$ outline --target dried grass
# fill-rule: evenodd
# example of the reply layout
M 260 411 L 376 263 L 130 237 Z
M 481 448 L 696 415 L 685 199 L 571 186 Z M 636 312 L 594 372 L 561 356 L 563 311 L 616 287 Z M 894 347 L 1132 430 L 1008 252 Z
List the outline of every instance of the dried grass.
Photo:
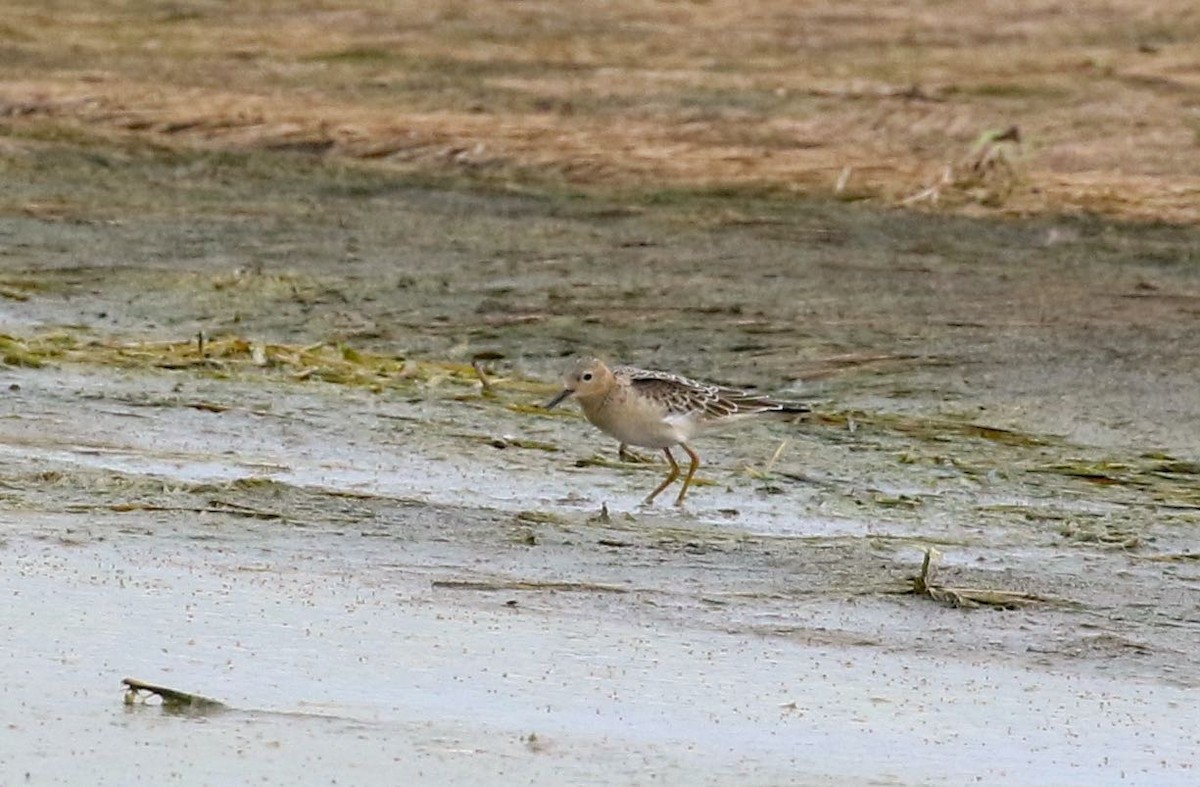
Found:
M 326 1 L 298 5 L 268 0 L 219 7 L 198 2 L 154 7 L 76 0 L 47 15 L 37 0 L 17 0 L 6 14 L 5 32 L 14 49 L 0 87 L 0 111 L 11 125 L 66 124 L 96 135 L 133 135 L 167 146 L 278 150 L 358 158 L 382 166 L 521 184 L 564 183 L 589 189 L 734 188 L 771 193 L 825 194 L 962 212 L 1094 212 L 1115 217 L 1200 222 L 1200 137 L 1188 124 L 1189 101 L 1200 81 L 1200 10 L 1189 0 L 1090 2 L 1072 12 L 1055 2 L 977 4 L 966 0 L 896 5 L 861 2 L 664 3 L 629 0 L 593 5 L 467 0 L 446 3 Z M 1026 140 L 1018 169 L 1013 158 L 994 159 L 987 182 L 975 182 L 960 164 L 986 129 L 1019 126 Z

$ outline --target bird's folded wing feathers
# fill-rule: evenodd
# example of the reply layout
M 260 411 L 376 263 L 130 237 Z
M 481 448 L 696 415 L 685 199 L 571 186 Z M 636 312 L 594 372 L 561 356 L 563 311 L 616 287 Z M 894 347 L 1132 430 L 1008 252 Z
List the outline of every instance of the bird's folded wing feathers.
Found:
M 766 396 L 728 387 L 704 383 L 667 372 L 626 367 L 614 367 L 613 372 L 628 379 L 631 386 L 643 396 L 661 402 L 670 414 L 702 413 L 711 418 L 723 418 L 741 414 L 772 411 L 787 413 L 801 413 L 810 412 L 810 408 L 804 404 L 778 401 Z
M 744 393 L 701 383 L 665 373 L 652 373 L 630 376 L 630 384 L 639 394 L 662 404 L 669 414 L 701 413 L 712 418 L 727 417 L 738 413 L 742 408 L 729 394 L 744 396 Z

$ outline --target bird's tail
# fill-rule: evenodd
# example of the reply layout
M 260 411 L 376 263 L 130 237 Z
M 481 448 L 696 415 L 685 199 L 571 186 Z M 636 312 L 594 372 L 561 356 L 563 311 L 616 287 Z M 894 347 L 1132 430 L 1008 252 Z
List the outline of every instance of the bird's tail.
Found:
M 778 400 L 770 397 L 750 394 L 745 394 L 732 399 L 739 409 L 748 413 L 755 412 L 789 414 L 804 414 L 812 412 L 812 407 L 804 403 Z

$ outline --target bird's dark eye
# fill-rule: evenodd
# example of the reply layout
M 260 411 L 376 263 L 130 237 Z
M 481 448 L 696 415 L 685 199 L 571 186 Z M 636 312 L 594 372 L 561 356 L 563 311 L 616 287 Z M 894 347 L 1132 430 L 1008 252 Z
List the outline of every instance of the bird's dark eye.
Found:
M 581 380 L 585 382 L 593 380 L 593 375 L 590 371 L 581 375 Z

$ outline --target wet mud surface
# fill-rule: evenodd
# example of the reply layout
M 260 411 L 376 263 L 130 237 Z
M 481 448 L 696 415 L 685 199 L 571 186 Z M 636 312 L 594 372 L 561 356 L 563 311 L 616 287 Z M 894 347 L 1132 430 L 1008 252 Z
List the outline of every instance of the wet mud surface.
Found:
M 297 158 L 197 154 L 190 159 L 133 148 L 116 167 L 58 150 L 35 154 L 12 184 L 31 202 L 72 194 L 68 215 L 1 215 L 0 550 L 6 739 L 3 782 L 107 783 L 325 778 L 365 784 L 400 767 L 420 781 L 904 784 L 1192 783 L 1200 738 L 1182 719 L 1195 708 L 1200 506 L 1200 239 L 1192 229 L 1075 219 L 985 220 L 914 215 L 838 204 L 685 198 L 666 204 L 436 191 L 378 173 Z M 761 421 L 698 440 L 705 464 L 685 510 L 637 505 L 665 468 L 628 463 L 572 410 L 540 412 L 567 358 L 583 352 L 815 401 L 818 415 L 803 421 Z M 230 710 L 198 717 L 121 704 L 120 679 L 128 676 L 218 698 Z M 927 547 L 938 550 L 937 580 L 947 586 L 1031 594 L 1012 608 L 964 608 L 909 593 Z M 493 353 L 486 392 L 469 364 L 478 353 Z

